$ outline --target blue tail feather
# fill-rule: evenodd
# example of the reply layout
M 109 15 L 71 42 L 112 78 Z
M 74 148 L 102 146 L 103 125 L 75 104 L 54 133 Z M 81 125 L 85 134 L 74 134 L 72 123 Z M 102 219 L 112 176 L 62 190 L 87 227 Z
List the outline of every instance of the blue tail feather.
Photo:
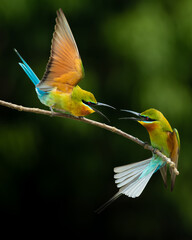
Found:
M 31 80 L 35 86 L 40 82 L 40 81 L 36 75 L 30 67 L 21 56 L 16 49 L 14 49 L 16 53 L 22 61 L 24 63 L 19 63 L 19 64 Z
M 35 85 L 39 83 L 36 81 L 36 78 L 34 82 L 34 79 L 33 73 L 30 72 L 32 71 L 29 71 L 27 67 L 22 63 L 19 63 L 19 64 L 25 72 Z

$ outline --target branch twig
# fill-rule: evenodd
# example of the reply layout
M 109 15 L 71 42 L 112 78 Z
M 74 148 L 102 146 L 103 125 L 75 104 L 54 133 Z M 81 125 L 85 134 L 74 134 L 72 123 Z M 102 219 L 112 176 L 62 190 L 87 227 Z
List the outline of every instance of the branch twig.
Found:
M 176 175 L 179 175 L 179 172 L 175 166 L 175 163 L 173 162 L 167 157 L 163 154 L 157 149 L 153 148 L 151 145 L 147 144 L 139 139 L 127 133 L 126 133 L 119 129 L 115 127 L 102 123 L 92 120 L 88 119 L 84 117 L 76 117 L 68 114 L 56 112 L 53 112 L 37 108 L 34 108 L 24 107 L 20 105 L 13 104 L 5 101 L 0 100 L 0 105 L 16 110 L 21 111 L 29 112 L 33 113 L 46 115 L 50 116 L 61 117 L 76 120 L 99 127 L 119 135 L 128 139 L 138 144 L 148 150 L 154 153 L 159 156 L 172 168 L 173 168 L 174 171 Z

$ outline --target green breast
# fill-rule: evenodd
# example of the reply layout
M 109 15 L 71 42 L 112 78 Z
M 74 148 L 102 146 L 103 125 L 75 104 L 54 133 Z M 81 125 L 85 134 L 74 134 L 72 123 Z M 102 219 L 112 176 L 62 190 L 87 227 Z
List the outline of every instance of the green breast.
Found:
M 149 133 L 151 142 L 151 144 L 153 147 L 158 149 L 168 157 L 170 156 L 170 151 L 168 145 L 168 136 L 167 132 L 161 131 L 157 129 L 158 130 L 155 130 Z

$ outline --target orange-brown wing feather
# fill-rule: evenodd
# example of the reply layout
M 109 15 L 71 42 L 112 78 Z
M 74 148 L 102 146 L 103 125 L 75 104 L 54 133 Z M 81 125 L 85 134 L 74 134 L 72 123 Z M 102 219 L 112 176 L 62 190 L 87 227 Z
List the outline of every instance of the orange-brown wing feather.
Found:
M 173 161 L 175 164 L 176 169 L 178 165 L 178 159 L 179 155 L 180 145 L 179 135 L 176 129 L 174 129 L 173 132 L 170 133 L 170 137 L 172 144 L 171 143 L 172 147 L 171 153 L 170 157 L 172 162 Z M 174 169 L 170 168 L 171 180 L 171 191 L 173 190 L 175 182 L 176 176 L 176 175 L 173 170 Z
M 160 168 L 160 172 L 164 183 L 165 187 L 167 187 L 167 165 L 163 166 L 165 167 Z
M 60 8 L 57 12 L 57 16 L 56 20 L 55 31 L 53 35 L 51 51 L 50 57 L 47 66 L 46 70 L 42 79 L 38 87 L 40 89 L 45 91 L 55 87 L 59 90 L 64 92 L 68 92 L 72 91 L 73 87 L 78 84 L 78 83 L 84 74 L 82 62 L 73 36 L 67 21 L 62 10 Z

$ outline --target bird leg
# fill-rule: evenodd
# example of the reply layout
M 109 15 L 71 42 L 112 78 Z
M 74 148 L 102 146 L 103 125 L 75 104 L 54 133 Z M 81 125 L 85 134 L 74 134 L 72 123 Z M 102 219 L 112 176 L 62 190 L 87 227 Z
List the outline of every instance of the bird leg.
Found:
M 54 106 L 51 106 L 50 108 L 52 115 L 51 114 L 52 118 L 54 114 L 54 111 L 52 107 Z
M 148 149 L 149 144 L 147 143 L 149 142 L 144 142 L 143 147 L 145 148 L 143 149 Z M 154 150 L 155 150 L 155 149 L 154 148 Z

